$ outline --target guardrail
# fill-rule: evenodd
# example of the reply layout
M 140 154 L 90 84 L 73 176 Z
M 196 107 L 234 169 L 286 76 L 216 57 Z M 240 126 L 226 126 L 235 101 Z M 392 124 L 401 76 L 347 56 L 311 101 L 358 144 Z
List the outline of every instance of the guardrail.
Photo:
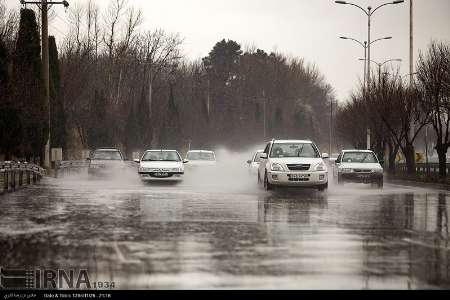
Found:
M 439 164 L 437 163 L 416 163 L 416 172 L 419 173 L 427 174 L 432 173 L 438 173 L 439 171 Z M 407 167 L 405 163 L 397 163 L 396 166 L 397 170 L 401 172 L 407 172 Z M 446 173 L 450 175 L 450 163 L 446 163 Z
M 28 163 L 25 163 L 4 161 L 0 163 L 0 195 L 6 192 L 13 191 L 20 187 L 24 185 L 30 185 L 39 182 L 42 177 L 46 174 L 46 170 L 37 165 Z
M 59 161 L 55 162 L 55 177 L 59 177 L 67 175 L 78 174 L 89 167 L 89 161 L 85 160 L 75 160 L 71 161 Z
M 87 170 L 90 164 L 90 162 L 86 160 L 75 160 L 71 161 L 59 161 L 55 162 L 55 177 L 62 177 L 68 175 L 70 175 L 79 174 L 83 172 L 87 172 Z M 125 165 L 130 168 L 137 168 L 138 165 L 135 162 L 131 161 L 125 161 Z

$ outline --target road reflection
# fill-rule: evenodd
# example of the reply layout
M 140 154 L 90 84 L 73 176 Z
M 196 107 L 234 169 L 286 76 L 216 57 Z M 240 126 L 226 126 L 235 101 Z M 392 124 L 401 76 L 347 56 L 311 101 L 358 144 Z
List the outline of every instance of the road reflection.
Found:
M 366 289 L 450 288 L 449 265 L 448 194 L 444 192 L 406 190 L 394 193 L 375 193 L 370 190 L 355 190 L 320 193 L 313 191 L 285 191 L 242 193 L 216 193 L 209 191 L 198 191 L 182 186 L 163 186 L 151 187 L 139 185 L 118 189 L 72 186 L 53 183 L 47 186 L 37 186 L 0 198 L 0 266 L 8 267 L 87 268 L 93 280 L 116 280 L 118 288 L 293 288 L 320 289 L 325 288 Z

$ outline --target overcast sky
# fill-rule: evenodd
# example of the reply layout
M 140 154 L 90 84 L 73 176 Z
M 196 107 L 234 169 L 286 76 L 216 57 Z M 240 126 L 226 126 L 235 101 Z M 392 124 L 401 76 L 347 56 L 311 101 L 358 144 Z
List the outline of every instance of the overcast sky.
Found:
M 363 74 L 363 63 L 357 60 L 364 56 L 363 48 L 354 42 L 337 38 L 344 35 L 363 41 L 367 39 L 367 16 L 360 10 L 353 6 L 336 4 L 331 0 L 128 0 L 130 4 L 142 8 L 144 19 L 141 29 L 150 29 L 161 28 L 169 32 L 178 32 L 184 39 L 184 54 L 191 59 L 197 59 L 207 55 L 216 42 L 224 38 L 235 40 L 243 46 L 254 45 L 269 52 L 275 50 L 292 56 L 303 57 L 309 62 L 316 64 L 329 82 L 334 88 L 339 101 L 345 100 Z M 392 40 L 380 41 L 372 45 L 372 59 L 380 62 L 393 58 L 404 59 L 400 64 L 402 74 L 409 74 L 409 0 L 403 4 L 384 6 L 372 16 L 372 40 L 385 36 L 393 36 Z M 450 0 L 414 0 L 414 50 L 416 59 L 420 49 L 424 50 L 432 39 L 450 41 Z M 49 32 L 59 38 L 65 33 L 66 24 L 61 20 L 67 18 L 62 7 L 54 7 L 58 17 L 52 21 Z M 370 6 L 375 7 L 386 2 L 382 0 L 353 0 L 362 7 Z M 94 0 L 101 8 L 106 7 L 111 0 Z M 19 0 L 7 0 L 9 6 L 19 6 Z M 88 0 L 68 0 L 72 7 L 77 3 L 84 3 Z

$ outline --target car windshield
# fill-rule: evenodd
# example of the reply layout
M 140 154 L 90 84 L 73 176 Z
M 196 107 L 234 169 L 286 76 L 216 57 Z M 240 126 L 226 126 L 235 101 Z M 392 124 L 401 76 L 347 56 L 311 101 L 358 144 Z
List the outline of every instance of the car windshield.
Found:
M 176 151 L 150 151 L 145 153 L 142 159 L 142 161 L 181 161 L 181 159 L 179 155 Z
M 215 158 L 213 153 L 211 152 L 188 152 L 187 157 L 188 160 L 200 160 L 215 161 Z
M 92 159 L 95 160 L 122 160 L 122 157 L 119 151 L 100 151 L 98 150 L 94 152 L 93 155 Z
M 342 162 L 353 163 L 378 163 L 377 159 L 373 153 L 369 152 L 345 152 L 342 159 Z
M 316 149 L 311 143 L 274 143 L 269 157 L 279 158 L 284 157 L 300 157 L 315 158 L 319 158 L 320 156 L 319 152 Z

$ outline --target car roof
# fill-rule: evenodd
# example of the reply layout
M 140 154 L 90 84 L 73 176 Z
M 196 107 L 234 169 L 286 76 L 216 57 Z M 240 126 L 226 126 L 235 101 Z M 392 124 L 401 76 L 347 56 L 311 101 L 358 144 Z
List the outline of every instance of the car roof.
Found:
M 93 151 L 107 151 L 114 152 L 119 151 L 120 153 L 120 150 L 115 148 L 98 148 Z
M 146 152 L 178 152 L 177 150 L 161 149 L 151 149 L 149 150 L 144 151 Z
M 210 153 L 214 153 L 214 151 L 206 150 L 189 150 L 188 153 L 191 152 L 203 152 Z
M 279 140 L 275 139 L 273 140 L 272 141 L 272 142 L 277 143 L 312 143 L 312 141 L 310 140 L 293 140 L 295 139 L 291 140 Z
M 256 150 L 255 153 L 262 152 L 264 152 L 264 149 L 258 149 L 260 150 Z
M 372 150 L 358 149 L 348 149 L 346 150 L 342 150 L 342 152 L 356 152 L 369 153 L 373 153 L 373 151 Z

